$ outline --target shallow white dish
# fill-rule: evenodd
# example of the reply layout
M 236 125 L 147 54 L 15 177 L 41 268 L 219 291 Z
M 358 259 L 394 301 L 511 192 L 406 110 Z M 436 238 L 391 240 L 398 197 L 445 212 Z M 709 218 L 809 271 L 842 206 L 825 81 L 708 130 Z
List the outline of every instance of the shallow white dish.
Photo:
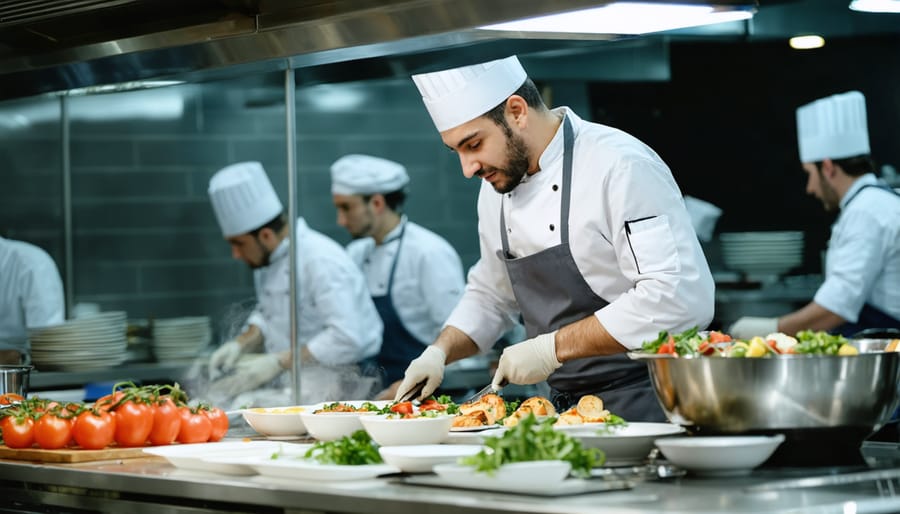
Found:
M 433 466 L 433 471 L 450 485 L 461 487 L 497 490 L 507 490 L 515 485 L 519 490 L 526 489 L 544 489 L 557 486 L 565 480 L 571 469 L 569 462 L 552 460 L 554 461 L 542 461 L 520 462 L 503 465 L 492 474 L 477 471 L 474 467 L 460 464 L 441 464 Z
M 292 438 L 306 434 L 307 430 L 300 416 L 301 413 L 312 411 L 310 406 L 288 406 L 284 407 L 258 408 L 243 409 L 241 413 L 246 422 L 259 434 L 272 438 Z
M 655 443 L 667 460 L 673 464 L 696 474 L 720 476 L 737 476 L 749 474 L 752 469 L 766 461 L 784 440 L 784 435 L 778 434 L 773 436 L 718 436 L 674 437 L 655 440 Z
M 394 466 L 405 472 L 412 473 L 422 473 L 431 472 L 434 466 L 444 464 L 455 464 L 459 458 L 476 454 L 484 448 L 480 445 L 467 445 L 455 444 L 451 445 L 437 444 L 428 444 L 426 445 L 402 446 L 384 446 L 379 448 L 379 452 L 386 464 Z
M 448 438 L 453 419 L 453 415 L 439 415 L 435 417 L 421 417 L 405 419 L 401 418 L 392 419 L 384 414 L 376 416 L 363 416 L 358 418 L 364 428 L 375 442 L 382 446 L 420 445 L 441 443 Z
M 299 414 L 300 418 L 311 436 L 321 441 L 331 441 L 350 435 L 359 430 L 365 430 L 359 418 L 365 416 L 374 416 L 378 414 L 374 412 L 326 412 L 316 414 L 310 411 Z
M 280 451 L 302 454 L 312 445 L 292 445 L 268 441 L 241 441 L 237 442 L 225 442 L 186 444 L 179 444 L 144 448 L 142 452 L 166 458 L 173 466 L 184 469 L 233 475 L 250 475 L 257 474 L 255 470 L 241 463 L 245 459 L 263 456 L 269 456 L 276 451 Z
M 602 423 L 593 423 L 582 425 L 565 425 L 553 427 L 580 440 L 584 448 L 598 448 L 603 451 L 606 457 L 604 466 L 621 466 L 639 464 L 645 460 L 653 448 L 655 441 L 662 437 L 671 436 L 684 432 L 684 428 L 677 424 L 663 423 L 632 422 L 626 425 L 609 427 Z
M 396 473 L 400 472 L 399 468 L 385 464 L 359 465 L 344 465 L 320 464 L 314 461 L 302 458 L 285 457 L 277 459 L 263 458 L 248 459 L 245 464 L 253 468 L 261 475 L 275 477 L 301 480 L 332 481 L 338 481 L 359 480 L 373 478 L 380 475 Z

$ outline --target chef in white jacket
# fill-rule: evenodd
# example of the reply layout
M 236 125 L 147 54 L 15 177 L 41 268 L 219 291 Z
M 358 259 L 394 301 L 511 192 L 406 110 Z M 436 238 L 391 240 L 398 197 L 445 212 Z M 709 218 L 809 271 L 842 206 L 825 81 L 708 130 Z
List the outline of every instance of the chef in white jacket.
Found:
M 796 113 L 799 154 L 807 179 L 806 193 L 817 197 L 828 211 L 840 210 L 828 244 L 825 267 L 825 279 L 810 303 L 796 311 L 777 318 L 743 317 L 728 329 L 734 337 L 745 338 L 765 335 L 778 331 L 793 335 L 800 330 L 823 330 L 850 336 L 867 329 L 900 329 L 900 196 L 885 183 L 877 179 L 870 153 L 865 100 L 863 93 L 852 91 L 823 98 L 798 108 Z
M 351 153 L 335 161 L 331 167 L 333 201 L 337 211 L 337 221 L 354 239 L 347 247 L 348 253 L 365 274 L 372 297 L 384 325 L 383 343 L 377 360 L 388 389 L 380 394 L 380 398 L 393 398 L 409 362 L 420 354 L 438 335 L 445 321 L 462 296 L 464 285 L 464 274 L 460 258 L 452 246 L 439 235 L 409 220 L 402 211 L 409 179 L 406 168 L 399 163 L 378 157 Z
M 28 329 L 63 323 L 65 316 L 65 306 L 62 282 L 56 264 L 48 253 L 39 247 L 27 242 L 7 239 L 0 237 L 0 364 L 18 364 L 28 357 Z
M 266 385 L 291 366 L 290 339 L 290 299 L 288 223 L 281 204 L 261 164 L 257 162 L 243 162 L 223 168 L 211 178 L 208 190 L 213 209 L 224 236 L 232 248 L 232 256 L 247 263 L 253 270 L 258 304 L 248 319 L 245 331 L 215 351 L 210 360 L 210 376 L 215 379 L 225 373 L 232 373 L 210 385 L 219 394 L 231 396 Z M 380 348 L 382 324 L 368 292 L 363 275 L 341 246 L 326 236 L 313 230 L 301 218 L 296 221 L 298 343 L 301 348 L 303 361 L 335 366 L 373 361 Z M 241 360 L 239 356 L 248 352 L 264 352 L 265 357 Z
M 678 187 L 668 167 L 651 148 L 620 130 L 582 120 L 567 107 L 548 110 L 516 57 L 448 70 L 412 76 L 445 145 L 458 154 L 464 176 L 482 178 L 478 207 L 481 258 L 469 273 L 466 291 L 436 341 L 408 366 L 399 396 L 426 380 L 419 397 L 427 396 L 440 384 L 445 364 L 488 349 L 521 313 L 529 339 L 503 349 L 494 383 L 534 384 L 546 379 L 551 387 L 551 399 L 558 408 L 568 408 L 584 394 L 599 394 L 610 411 L 632 421 L 665 420 L 648 378 L 646 363 L 629 360 L 623 353 L 657 337 L 660 330 L 681 331 L 696 326 L 705 328 L 713 316 L 714 283 Z

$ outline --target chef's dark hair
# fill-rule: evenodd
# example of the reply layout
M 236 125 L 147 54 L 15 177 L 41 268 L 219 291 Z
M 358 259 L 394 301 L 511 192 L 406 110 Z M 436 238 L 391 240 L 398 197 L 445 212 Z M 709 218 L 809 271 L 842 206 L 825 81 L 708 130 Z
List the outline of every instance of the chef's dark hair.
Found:
M 277 234 L 287 225 L 287 217 L 284 212 L 282 212 L 274 218 L 265 224 L 256 229 L 248 233 L 254 237 L 258 237 L 260 231 L 266 228 L 270 229 Z
M 876 165 L 869 154 L 840 159 L 832 159 L 832 162 L 839 166 L 847 175 L 857 177 L 869 173 L 876 173 Z M 815 163 L 817 170 L 821 171 L 822 160 Z
M 526 102 L 529 107 L 538 110 L 547 110 L 539 91 L 534 83 L 530 78 L 526 78 L 525 82 L 512 94 L 522 97 Z M 508 129 L 504 114 L 505 112 L 506 100 L 505 100 L 483 115 L 501 127 Z
M 402 212 L 402 206 L 406 198 L 406 192 L 404 188 L 396 191 L 382 194 L 388 207 L 393 211 L 398 213 Z M 362 195 L 363 200 L 366 204 L 375 195 L 369 194 L 367 195 Z

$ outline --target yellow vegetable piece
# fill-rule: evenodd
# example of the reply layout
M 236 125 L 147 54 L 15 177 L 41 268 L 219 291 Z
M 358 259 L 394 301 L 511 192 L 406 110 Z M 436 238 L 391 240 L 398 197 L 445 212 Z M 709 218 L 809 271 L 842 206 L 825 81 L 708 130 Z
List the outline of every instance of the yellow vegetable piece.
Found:
M 750 341 L 746 356 L 749 357 L 763 357 L 768 353 L 769 349 L 761 337 L 755 337 Z
M 844 344 L 839 348 L 838 355 L 847 356 L 858 355 L 858 349 L 850 344 Z

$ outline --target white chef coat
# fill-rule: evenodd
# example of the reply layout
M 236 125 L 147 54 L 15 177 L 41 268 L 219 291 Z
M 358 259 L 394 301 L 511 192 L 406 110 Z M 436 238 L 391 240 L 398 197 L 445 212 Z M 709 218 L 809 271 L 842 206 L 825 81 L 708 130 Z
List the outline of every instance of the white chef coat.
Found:
M 865 302 L 895 318 L 900 320 L 900 198 L 888 192 L 870 187 L 860 190 L 863 186 L 878 184 L 874 174 L 865 174 L 854 182 L 840 202 L 841 213 L 832 229 L 826 256 L 825 279 L 813 299 L 816 303 L 852 323 L 857 322 L 859 313 Z
M 309 228 L 303 219 L 299 218 L 296 224 L 298 344 L 306 347 L 319 363 L 331 366 L 356 363 L 379 352 L 381 343 L 382 323 L 370 296 L 361 272 L 341 246 L 326 236 Z M 271 255 L 269 266 L 253 271 L 258 304 L 246 322 L 260 328 L 264 337 L 266 352 L 280 352 L 290 348 L 290 333 L 289 242 L 286 238 Z
M 714 307 L 714 283 L 678 187 L 665 163 L 645 144 L 620 130 L 582 120 L 566 107 L 553 110 L 570 116 L 575 134 L 569 227 L 571 252 L 577 266 L 591 289 L 610 304 L 594 313 L 598 320 L 615 339 L 628 348 L 637 348 L 645 341 L 656 339 L 660 330 L 682 331 L 695 326 L 705 328 L 712 319 Z M 497 254 L 501 247 L 499 218 L 502 198 L 487 181 L 482 183 L 478 201 L 481 258 L 470 271 L 465 295 L 446 323 L 467 333 L 483 351 L 491 347 L 519 313 L 504 264 Z M 517 257 L 529 256 L 560 243 L 560 212 L 563 153 L 562 123 L 539 160 L 540 171 L 526 178 L 503 200 L 511 254 Z
M 440 236 L 429 230 L 408 220 L 404 215 L 400 223 L 388 234 L 381 245 L 376 246 L 373 238 L 365 238 L 352 241 L 347 248 L 349 254 L 365 274 L 370 293 L 374 297 L 386 295 L 392 265 L 399 249 L 400 249 L 391 295 L 393 306 L 407 331 L 424 345 L 430 345 L 437 336 L 447 318 L 462 296 L 464 285 L 464 275 L 460 258 L 454 248 Z M 399 237 L 405 224 L 402 246 Z
M 64 322 L 65 308 L 62 282 L 55 263 L 48 253 L 39 247 L 25 242 L 0 238 L 0 350 L 7 350 L 11 349 L 26 353 L 28 346 L 27 329 L 58 324 Z

